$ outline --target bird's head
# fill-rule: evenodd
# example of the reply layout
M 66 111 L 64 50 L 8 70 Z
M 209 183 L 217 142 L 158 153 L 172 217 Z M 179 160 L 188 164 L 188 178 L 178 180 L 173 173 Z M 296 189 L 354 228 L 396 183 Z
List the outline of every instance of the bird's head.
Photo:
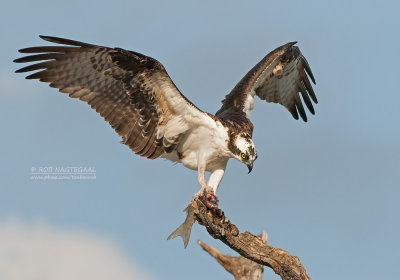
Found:
M 250 171 L 251 173 L 253 167 L 253 163 L 257 158 L 257 152 L 256 152 L 254 144 L 250 135 L 245 133 L 241 133 L 237 135 L 236 135 L 231 143 L 230 148 L 231 151 L 236 159 L 241 162 L 247 165 L 250 174 Z

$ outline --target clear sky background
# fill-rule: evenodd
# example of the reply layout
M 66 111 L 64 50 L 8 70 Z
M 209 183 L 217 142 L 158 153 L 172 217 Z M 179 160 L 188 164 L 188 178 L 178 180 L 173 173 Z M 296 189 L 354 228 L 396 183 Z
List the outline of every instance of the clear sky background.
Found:
M 236 254 L 211 238 L 201 226 L 195 224 L 188 248 L 184 250 L 181 240 L 166 241 L 166 237 L 184 220 L 183 208 L 199 188 L 196 173 L 161 159 L 152 161 L 138 157 L 120 143 L 116 133 L 85 103 L 71 99 L 42 83 L 24 80 L 23 76 L 13 73 L 19 66 L 11 62 L 20 55 L 16 51 L 24 47 L 47 44 L 38 38 L 39 34 L 58 36 L 114 47 L 120 47 L 141 52 L 161 61 L 182 93 L 203 110 L 213 113 L 220 107 L 220 101 L 251 68 L 270 51 L 282 44 L 295 40 L 310 64 L 317 81 L 315 88 L 319 102 L 315 107 L 317 115 L 309 117 L 309 122 L 295 121 L 283 107 L 257 100 L 251 118 L 255 126 L 254 139 L 259 156 L 252 173 L 247 175 L 247 167 L 231 159 L 219 190 L 220 205 L 239 229 L 256 233 L 268 231 L 270 245 L 285 249 L 298 256 L 313 279 L 398 279 L 400 219 L 400 131 L 399 52 L 400 6 L 397 1 L 105 1 L 26 1 L 3 1 L 0 16 L 1 50 L 0 55 L 0 279 L 17 279 L 62 279 L 63 271 L 75 271 L 74 279 L 95 279 L 101 269 L 132 279 L 146 277 L 150 279 L 229 279 L 228 274 L 195 243 L 199 239 L 227 253 Z M 30 169 L 43 166 L 86 166 L 96 168 L 96 180 L 31 180 Z M 82 253 L 87 261 L 97 254 L 99 260 L 87 264 L 87 275 L 69 261 Z M 263 279 L 280 279 L 268 267 Z M 110 265 L 108 249 L 115 253 L 115 265 Z M 19 277 L 17 271 L 30 271 Z M 42 266 L 30 265 L 33 261 L 40 262 Z

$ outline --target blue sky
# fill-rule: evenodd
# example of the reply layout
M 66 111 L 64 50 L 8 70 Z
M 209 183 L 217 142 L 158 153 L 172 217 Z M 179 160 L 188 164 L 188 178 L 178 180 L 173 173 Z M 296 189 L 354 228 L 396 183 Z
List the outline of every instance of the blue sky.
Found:
M 310 64 L 317 81 L 315 88 L 319 102 L 308 122 L 295 121 L 283 107 L 257 100 L 251 118 L 255 126 L 254 139 L 259 156 L 250 175 L 244 165 L 231 159 L 218 193 L 221 206 L 239 229 L 258 233 L 264 230 L 268 232 L 270 245 L 283 248 L 300 257 L 310 276 L 315 279 L 395 279 L 400 252 L 400 205 L 400 148 L 398 70 L 400 64 L 398 3 L 394 1 L 283 1 L 113 1 L 23 1 L 17 2 L 6 1 L 0 12 L 0 32 L 3 38 L 0 56 L 0 91 L 2 98 L 0 113 L 1 138 L 0 153 L 0 221 L 15 220 L 27 227 L 42 223 L 58 230 L 83 232 L 111 240 L 133 265 L 153 279 L 226 279 L 228 274 L 195 243 L 198 238 L 228 254 L 233 252 L 208 236 L 203 227 L 194 226 L 190 243 L 185 251 L 180 240 L 166 241 L 166 237 L 184 220 L 183 208 L 199 188 L 195 172 L 163 160 L 152 161 L 135 156 L 128 148 L 120 144 L 117 135 L 101 118 L 84 103 L 70 99 L 45 84 L 24 80 L 23 76 L 12 73 L 19 67 L 11 62 L 20 55 L 16 51 L 24 47 L 46 44 L 38 38 L 39 34 L 57 36 L 113 47 L 120 47 L 141 52 L 161 61 L 178 87 L 191 101 L 204 110 L 213 113 L 219 108 L 222 99 L 251 67 L 277 46 L 295 40 Z M 29 175 L 31 167 L 87 166 L 96 168 L 96 180 L 32 180 Z M 267 268 L 264 279 L 280 279 Z

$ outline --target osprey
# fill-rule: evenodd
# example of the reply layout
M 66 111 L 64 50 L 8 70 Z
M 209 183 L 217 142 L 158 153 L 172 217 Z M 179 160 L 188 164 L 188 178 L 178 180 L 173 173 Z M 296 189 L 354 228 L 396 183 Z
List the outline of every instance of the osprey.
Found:
M 294 41 L 279 47 L 267 55 L 244 76 L 222 102 L 222 107 L 213 115 L 200 110 L 181 93 L 170 78 L 162 64 L 154 59 L 139 53 L 118 48 L 110 48 L 66 39 L 47 36 L 40 36 L 43 40 L 64 45 L 23 48 L 19 52 L 33 54 L 14 60 L 15 63 L 36 62 L 16 71 L 17 73 L 41 70 L 26 77 L 50 83 L 50 87 L 58 88 L 62 92 L 86 102 L 107 121 L 122 139 L 122 143 L 126 145 L 136 154 L 151 159 L 162 158 L 181 163 L 186 167 L 197 171 L 199 184 L 201 188 L 195 197 L 203 197 L 203 202 L 211 209 L 217 207 L 218 201 L 215 194 L 223 176 L 229 159 L 234 158 L 246 165 L 250 174 L 257 156 L 256 150 L 252 139 L 253 125 L 247 117 L 253 108 L 254 95 L 265 101 L 282 104 L 296 120 L 300 117 L 307 122 L 307 117 L 303 105 L 303 101 L 310 112 L 314 114 L 312 102 L 318 102 L 308 77 L 315 85 L 315 80 L 308 63 Z M 205 177 L 205 171 L 212 172 L 207 183 Z

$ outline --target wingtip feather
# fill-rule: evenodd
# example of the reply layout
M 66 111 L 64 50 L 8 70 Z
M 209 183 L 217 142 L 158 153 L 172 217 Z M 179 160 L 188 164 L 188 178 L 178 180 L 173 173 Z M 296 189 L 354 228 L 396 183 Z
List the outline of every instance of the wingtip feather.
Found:
M 25 77 L 25 79 L 31 80 L 29 79 L 39 79 L 43 76 L 41 75 L 47 70 L 43 70 L 43 71 L 36 72 L 32 74 Z
M 288 107 L 288 109 L 291 114 L 295 120 L 298 120 L 299 118 L 299 116 L 295 106 L 293 104 L 293 107 L 289 109 Z
M 304 63 L 304 68 L 308 75 L 311 79 L 315 86 L 316 84 L 316 82 L 310 66 L 308 62 L 304 56 L 302 55 L 301 57 Z
M 30 47 L 26 48 L 23 48 L 18 50 L 19 53 L 30 53 L 30 51 L 28 51 L 32 48 Z
M 57 43 L 58 41 L 67 40 L 59 37 L 44 35 L 39 35 L 39 37 L 43 40 L 50 42 L 54 42 Z
M 59 44 L 69 45 L 83 47 L 93 47 L 94 45 L 78 41 L 62 38 L 58 37 L 42 35 L 39 35 L 40 38 L 46 41 Z

